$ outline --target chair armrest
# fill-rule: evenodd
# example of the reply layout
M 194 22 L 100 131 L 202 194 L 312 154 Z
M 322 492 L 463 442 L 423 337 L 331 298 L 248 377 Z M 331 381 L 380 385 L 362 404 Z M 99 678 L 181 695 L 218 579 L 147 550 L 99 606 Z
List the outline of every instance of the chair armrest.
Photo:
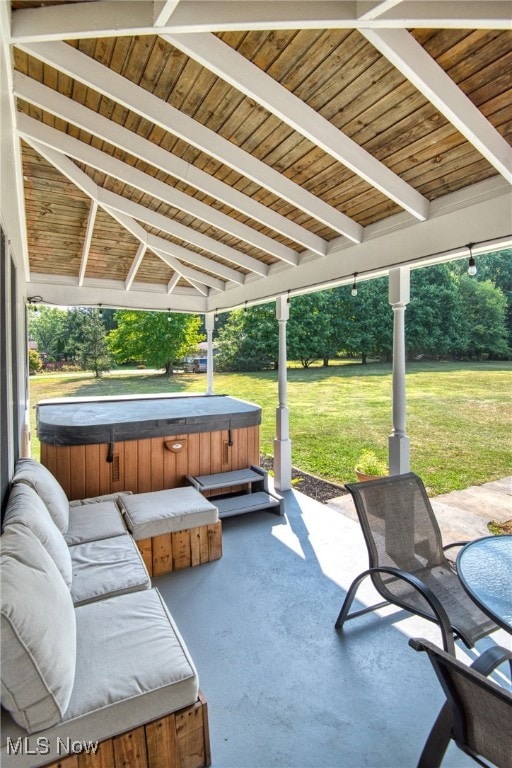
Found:
M 393 575 L 405 581 L 419 592 L 426 601 L 432 610 L 439 624 L 441 630 L 443 641 L 443 648 L 447 652 L 455 656 L 455 646 L 452 627 L 448 616 L 442 604 L 433 592 L 418 578 L 412 574 L 394 567 L 384 566 L 370 568 L 367 572 L 371 574 L 378 572 Z M 433 619 L 425 613 L 417 611 L 418 614 L 423 616 L 428 619 Z M 398 605 L 403 605 L 395 599 L 392 601 Z M 405 604 L 403 606 L 406 610 L 410 610 Z
M 487 677 L 504 662 L 509 660 L 512 674 L 512 651 L 502 646 L 492 646 L 484 651 L 470 666 L 474 670 Z

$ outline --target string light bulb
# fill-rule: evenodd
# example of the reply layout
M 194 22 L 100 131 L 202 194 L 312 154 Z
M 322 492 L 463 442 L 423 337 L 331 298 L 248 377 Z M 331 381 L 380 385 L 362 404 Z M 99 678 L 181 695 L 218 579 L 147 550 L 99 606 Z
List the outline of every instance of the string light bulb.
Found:
M 99 307 L 99 311 L 98 313 L 99 319 L 101 319 L 103 318 L 103 314 L 102 307 L 101 303 L 97 306 Z
M 356 283 L 357 273 L 358 272 L 354 273 L 354 281 L 352 285 L 351 291 L 351 295 L 355 297 L 358 293 L 357 285 Z
M 172 310 L 168 309 L 168 313 L 167 320 L 169 322 L 171 322 L 171 311 Z
M 471 243 L 466 247 L 468 247 L 470 255 L 468 263 L 468 274 L 471 276 L 475 276 L 477 272 L 477 270 L 475 260 L 473 256 L 472 249 L 473 244 Z

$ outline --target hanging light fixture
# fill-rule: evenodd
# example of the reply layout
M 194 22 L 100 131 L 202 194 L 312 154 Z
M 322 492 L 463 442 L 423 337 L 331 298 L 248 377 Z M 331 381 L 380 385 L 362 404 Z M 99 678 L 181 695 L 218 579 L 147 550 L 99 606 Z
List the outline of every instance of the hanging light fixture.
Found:
M 171 311 L 169 307 L 168 311 L 168 315 L 167 318 L 168 322 L 171 322 Z
M 354 273 L 354 281 L 352 285 L 351 291 L 351 295 L 355 297 L 358 293 L 357 285 L 356 283 L 357 273 L 358 272 Z
M 477 270 L 475 260 L 472 253 L 472 249 L 473 243 L 469 243 L 467 247 L 468 247 L 470 255 L 469 261 L 468 264 L 468 274 L 471 276 L 475 276 L 477 272 Z
M 101 319 L 103 318 L 103 314 L 102 307 L 101 303 L 99 303 L 98 308 L 99 309 L 98 314 L 99 319 Z

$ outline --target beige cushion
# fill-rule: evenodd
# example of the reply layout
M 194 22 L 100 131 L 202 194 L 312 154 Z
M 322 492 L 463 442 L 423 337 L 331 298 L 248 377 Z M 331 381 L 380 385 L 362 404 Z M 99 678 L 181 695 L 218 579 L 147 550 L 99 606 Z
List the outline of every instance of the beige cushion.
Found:
M 118 536 L 127 534 L 127 529 L 120 511 L 113 501 L 102 501 L 102 502 L 83 504 L 69 507 L 69 523 L 68 528 L 64 535 L 64 539 L 69 546 L 85 542 Z
M 119 500 L 120 505 L 124 509 L 126 524 L 136 540 L 152 537 L 170 532 L 180 531 L 195 527 L 215 523 L 219 520 L 217 507 L 207 500 L 201 493 L 191 486 L 176 488 L 126 496 Z
M 53 559 L 68 587 L 72 584 L 72 566 L 70 552 L 62 534 L 53 521 L 44 503 L 33 488 L 23 483 L 20 483 L 12 487 L 9 497 L 3 524 L 4 530 L 7 525 L 18 523 L 26 526 L 33 532 Z
M 13 483 L 24 483 L 32 487 L 38 494 L 45 504 L 53 520 L 61 532 L 65 533 L 68 527 L 69 519 L 69 503 L 66 495 L 61 485 L 45 466 L 30 458 L 22 458 L 17 461 Z
M 49 753 L 32 755 L 8 755 L 4 745 L 7 737 L 14 741 L 23 734 L 18 726 L 3 718 L 1 765 L 6 768 L 31 768 L 64 759 L 65 751 L 62 745 L 74 740 L 84 742 L 107 739 L 195 703 L 198 696 L 198 676 L 189 652 L 158 591 L 151 589 L 90 603 L 76 608 L 78 648 L 75 686 L 63 721 L 40 735 L 48 739 Z M 161 748 L 153 765 L 169 764 L 166 750 Z M 79 764 L 95 765 L 100 763 L 82 753 Z M 128 756 L 124 764 L 136 768 L 142 763 Z M 181 764 L 193 765 L 184 758 Z
M 1 551 L 0 557 L 2 586 L 1 593 L 1 690 L 2 704 L 11 714 L 14 720 L 30 734 L 58 723 L 66 711 L 74 684 L 76 657 L 76 629 L 75 614 L 70 593 L 53 560 L 35 535 L 24 525 L 11 523 L 0 539 Z
M 151 582 L 145 564 L 131 535 L 127 533 L 111 538 L 81 543 L 70 547 L 69 551 L 72 559 L 73 579 L 71 594 L 75 606 L 81 604 L 123 593 L 150 588 Z

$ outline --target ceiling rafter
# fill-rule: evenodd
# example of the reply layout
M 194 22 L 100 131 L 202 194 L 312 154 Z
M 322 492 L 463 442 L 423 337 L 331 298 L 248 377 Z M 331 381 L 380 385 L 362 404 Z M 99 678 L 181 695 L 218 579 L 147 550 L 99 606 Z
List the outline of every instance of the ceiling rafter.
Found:
M 269 111 L 310 141 L 420 220 L 427 220 L 429 201 L 384 165 L 291 92 L 231 47 L 212 34 L 165 35 L 162 38 L 205 67 Z
M 464 93 L 414 38 L 407 30 L 363 30 L 362 34 L 408 79 L 504 177 L 508 182 L 512 184 L 512 149 L 507 142 Z
M 86 232 L 83 247 L 78 281 L 78 285 L 82 286 L 84 282 L 92 237 L 93 233 L 98 205 L 96 201 L 92 201 L 89 212 L 86 228 Z
M 326 241 L 241 193 L 196 167 L 127 129 L 117 124 L 19 72 L 14 72 L 14 92 L 16 96 L 109 143 L 163 171 L 218 200 L 320 255 L 325 255 L 328 247 Z M 145 179 L 145 183 L 140 189 L 152 188 L 149 193 L 178 208 L 290 264 L 297 264 L 297 255 L 295 251 L 247 225 L 177 190 L 130 166 L 133 181 Z
M 510 3 L 503 0 L 484 0 L 480 2 L 460 2 L 456 0 L 405 0 L 373 18 L 366 18 L 366 13 L 374 11 L 375 3 L 360 0 L 244 0 L 240 3 L 229 0 L 181 0 L 164 26 L 156 24 L 153 3 L 142 0 L 118 2 L 94 2 L 52 6 L 33 9 L 19 9 L 13 13 L 12 43 L 130 35 L 153 34 L 157 29 L 163 33 L 176 33 L 263 30 L 361 28 L 465 28 L 510 29 Z
M 25 52 L 61 71 L 183 140 L 259 185 L 340 234 L 355 242 L 361 242 L 363 233 L 361 225 L 335 209 L 239 147 L 142 88 L 77 50 L 63 43 L 45 43 L 25 44 L 21 46 Z
M 154 15 L 154 24 L 156 27 L 165 26 L 168 22 L 180 0 L 153 0 L 154 10 L 153 17 Z
M 125 281 L 125 290 L 129 290 L 131 289 L 136 276 L 138 270 L 141 264 L 147 249 L 147 246 L 142 243 L 140 243 L 136 254 L 133 260 L 128 273 L 127 277 Z M 179 280 L 179 274 L 174 276 Z
M 157 248 L 159 257 L 186 279 L 190 279 L 223 291 L 226 283 L 210 275 L 200 273 L 182 264 L 178 259 L 171 255 L 173 251 L 180 252 L 180 246 L 175 246 L 162 238 L 151 235 L 129 216 L 118 212 L 101 201 L 101 189 L 67 157 L 26 136 L 26 141 L 40 154 L 67 178 L 114 218 L 141 243 L 145 245 L 152 250 L 151 243 Z
M 377 0 L 374 2 L 367 2 L 361 1 L 357 3 L 358 18 L 362 21 L 368 21 L 377 19 L 404 1 L 402 0 Z

